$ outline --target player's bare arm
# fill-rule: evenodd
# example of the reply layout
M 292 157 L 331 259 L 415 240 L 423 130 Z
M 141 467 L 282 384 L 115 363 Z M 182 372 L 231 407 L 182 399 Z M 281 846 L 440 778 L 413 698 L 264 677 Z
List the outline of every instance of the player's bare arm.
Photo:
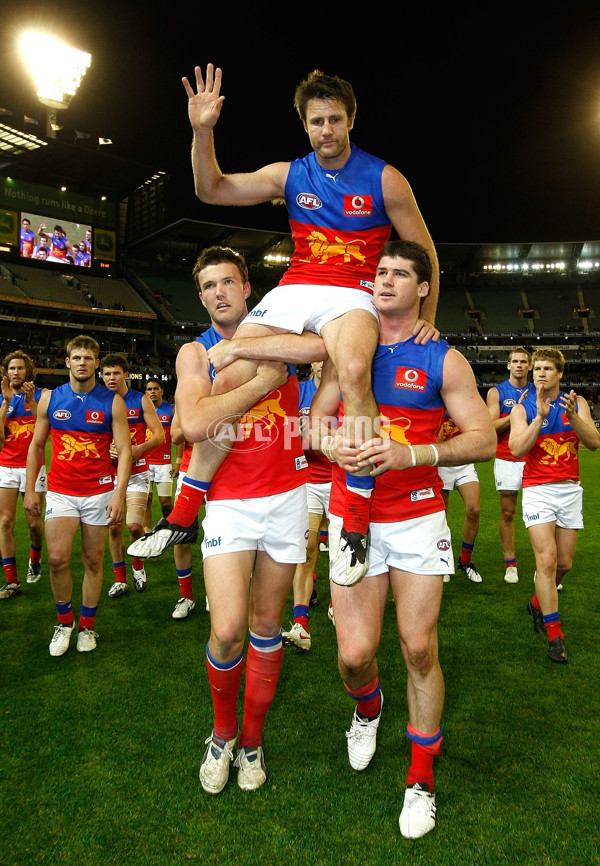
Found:
M 170 428 L 172 444 L 176 446 L 176 458 L 173 463 L 171 471 L 171 477 L 176 477 L 179 473 L 184 451 L 185 441 L 177 413 L 177 409 L 174 409 Z
M 518 404 L 512 408 L 510 415 L 510 425 L 509 448 L 514 457 L 518 460 L 522 460 L 525 456 L 534 446 L 541 431 L 543 423 L 550 410 L 550 398 L 546 398 L 543 385 L 539 385 L 536 394 L 536 401 L 537 413 L 533 420 L 528 424 L 526 412 L 523 406 Z
M 185 442 L 182 429 L 179 420 L 178 414 L 176 409 L 174 409 L 171 425 L 171 440 L 174 445 L 183 449 Z
M 436 249 L 408 182 L 400 172 L 391 165 L 386 165 L 382 177 L 382 187 L 386 211 L 394 228 L 401 239 L 420 243 L 427 251 L 431 260 L 433 271 L 429 294 L 424 300 L 421 308 L 420 319 L 415 326 L 413 333 L 417 334 L 420 328 L 419 321 L 426 320 L 431 326 L 435 322 L 439 293 L 439 265 Z M 427 342 L 419 336 L 418 342 Z
M 131 471 L 132 459 L 132 452 L 131 439 L 127 417 L 127 412 L 124 400 L 119 394 L 114 394 L 112 409 L 112 428 L 114 448 L 118 456 L 117 479 L 113 496 L 107 508 L 107 525 L 109 526 L 121 524 L 125 518 L 125 495 Z
M 311 332 L 304 332 L 300 335 L 287 333 L 259 337 L 235 338 L 231 341 L 223 340 L 208 349 L 208 357 L 214 368 L 218 371 L 239 359 L 258 360 L 269 360 L 299 364 L 306 364 L 325 360 L 327 356 L 324 342 L 321 337 Z
M 342 465 L 339 458 L 339 450 L 346 441 L 341 439 L 342 428 L 337 426 L 338 415 L 340 404 L 340 392 L 337 374 L 333 361 L 328 357 L 323 363 L 319 385 L 311 403 L 308 421 L 303 432 L 303 445 L 304 449 L 320 450 L 333 462 L 338 462 Z
M 498 389 L 495 387 L 491 387 L 486 394 L 486 404 L 494 425 L 497 435 L 500 435 L 506 431 L 510 425 L 510 416 L 508 415 L 501 417 L 500 408 L 500 401 Z
M 28 450 L 26 473 L 26 488 L 24 498 L 24 508 L 30 516 L 35 517 L 41 515 L 41 495 L 35 491 L 35 484 L 39 471 L 45 460 L 45 449 L 50 429 L 50 423 L 48 417 L 47 410 L 50 397 L 50 391 L 44 391 L 37 406 L 37 416 L 31 443 Z
M 233 423 L 267 394 L 284 384 L 288 375 L 286 366 L 280 362 L 264 361 L 259 363 L 254 378 L 240 386 L 224 394 L 211 394 L 212 387 L 208 357 L 204 348 L 200 343 L 195 342 L 183 346 L 178 355 L 176 364 L 177 380 L 177 387 L 175 399 L 179 421 L 185 440 L 191 443 L 211 438 L 218 433 L 221 426 Z
M 220 93 L 222 76 L 221 68 L 214 69 L 213 64 L 207 64 L 205 81 L 200 66 L 195 67 L 196 93 L 186 77 L 181 80 L 188 97 L 188 114 L 193 131 L 192 160 L 196 194 L 204 203 L 222 205 L 253 205 L 283 197 L 289 163 L 278 163 L 266 166 L 253 173 L 223 174 L 216 159 L 213 130 L 219 118 L 225 97 Z
M 156 408 L 148 396 L 144 394 L 142 397 L 142 407 L 144 420 L 151 434 L 144 442 L 132 447 L 132 458 L 134 461 L 147 452 L 163 444 L 166 438 L 164 429 L 158 418 Z
M 8 410 L 12 396 L 12 391 L 8 382 L 7 376 L 3 376 L 0 384 L 3 399 L 0 405 L 0 450 L 4 447 L 5 441 L 5 426 Z

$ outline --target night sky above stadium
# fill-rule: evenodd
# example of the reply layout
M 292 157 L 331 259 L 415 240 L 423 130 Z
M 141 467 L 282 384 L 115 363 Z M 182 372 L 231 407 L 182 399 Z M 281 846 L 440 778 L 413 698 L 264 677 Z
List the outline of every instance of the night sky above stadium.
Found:
M 179 216 L 286 231 L 287 225 L 283 208 L 215 209 L 195 202 L 188 154 L 191 136 L 181 75 L 193 76 L 194 65 L 211 61 L 223 68 L 225 103 L 216 134 L 217 156 L 224 171 L 252 170 L 270 162 L 292 159 L 308 151 L 308 141 L 292 106 L 295 84 L 314 68 L 349 79 L 357 94 L 358 110 L 352 140 L 362 148 L 386 159 L 406 175 L 436 243 L 462 242 L 591 240 L 600 237 L 600 15 L 597 4 L 573 4 L 557 9 L 537 3 L 504 4 L 454 3 L 438 12 L 425 3 L 406 13 L 398 3 L 385 19 L 376 17 L 377 4 L 359 10 L 307 7 L 300 24 L 292 24 L 282 5 L 248 4 L 236 15 L 232 6 L 200 3 L 149 5 L 134 3 L 71 3 L 58 7 L 33 1 L 2 12 L 0 35 L 4 69 L 0 85 L 0 105 L 35 111 L 33 89 L 14 52 L 16 32 L 25 25 L 51 27 L 55 35 L 92 54 L 92 65 L 70 108 L 58 118 L 71 131 L 76 129 L 113 140 L 111 154 L 146 163 L 170 173 Z

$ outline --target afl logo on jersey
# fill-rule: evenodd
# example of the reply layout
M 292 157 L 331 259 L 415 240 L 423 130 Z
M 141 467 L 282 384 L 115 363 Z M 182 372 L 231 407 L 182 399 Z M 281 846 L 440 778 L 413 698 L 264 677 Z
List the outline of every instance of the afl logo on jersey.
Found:
M 508 408 L 512 408 L 516 405 L 516 401 L 512 398 L 508 398 L 503 401 L 503 405 Z
M 68 421 L 71 417 L 71 411 L 64 409 L 58 409 L 53 414 L 53 419 L 61 421 Z
M 446 539 L 443 539 L 439 541 L 438 540 L 437 547 L 440 551 L 445 551 L 449 549 L 450 549 L 451 545 L 450 541 Z
M 296 198 L 297 205 L 303 209 L 312 210 L 320 209 L 322 206 L 321 200 L 315 195 L 308 193 L 300 193 Z

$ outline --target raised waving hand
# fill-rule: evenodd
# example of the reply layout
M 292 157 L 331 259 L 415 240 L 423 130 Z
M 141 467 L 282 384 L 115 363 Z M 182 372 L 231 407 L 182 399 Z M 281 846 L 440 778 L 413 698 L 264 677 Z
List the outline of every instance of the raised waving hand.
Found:
M 213 129 L 219 117 L 225 96 L 220 95 L 222 73 L 220 68 L 214 69 L 213 64 L 208 63 L 206 69 L 206 82 L 203 78 L 201 67 L 196 65 L 195 69 L 196 85 L 197 90 L 196 94 L 186 77 L 181 78 L 188 97 L 188 113 L 191 125 L 194 131 L 205 129 Z

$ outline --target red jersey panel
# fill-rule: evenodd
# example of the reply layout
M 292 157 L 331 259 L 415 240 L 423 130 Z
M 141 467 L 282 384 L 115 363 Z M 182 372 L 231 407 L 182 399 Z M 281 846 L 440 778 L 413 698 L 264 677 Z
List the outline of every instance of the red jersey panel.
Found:
M 25 468 L 29 446 L 32 438 L 35 424 L 35 419 L 27 403 L 23 393 L 16 393 L 11 399 L 7 413 L 5 424 L 5 443 L 3 448 L 0 452 L 0 465 L 12 468 Z M 41 398 L 42 388 L 36 388 L 34 395 L 37 402 Z M 4 400 L 0 394 L 0 405 Z
M 48 490 L 54 492 L 72 496 L 87 496 L 96 495 L 114 487 L 114 472 L 110 454 L 110 447 L 112 440 L 112 407 L 114 394 L 99 383 L 88 394 L 75 394 L 68 383 L 53 390 L 48 404 L 48 417 L 51 429 L 52 456 L 48 478 Z

